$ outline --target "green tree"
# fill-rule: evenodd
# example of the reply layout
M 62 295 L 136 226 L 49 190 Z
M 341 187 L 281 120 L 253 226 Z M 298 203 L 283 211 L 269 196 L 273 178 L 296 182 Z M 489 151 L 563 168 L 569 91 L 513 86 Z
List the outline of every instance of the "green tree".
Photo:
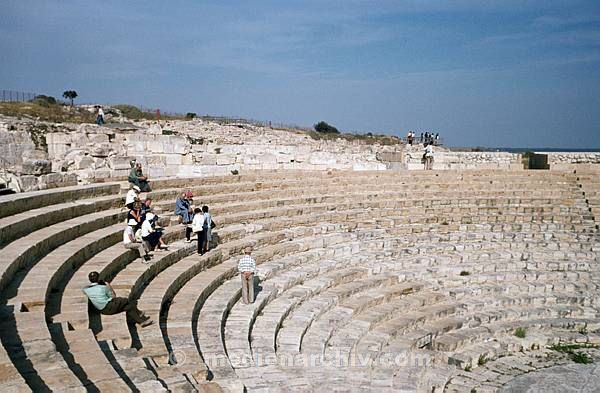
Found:
M 63 97 L 66 99 L 70 99 L 71 103 L 71 106 L 73 106 L 73 102 L 74 100 L 78 95 L 76 91 L 72 90 L 68 90 L 64 92 L 63 93 Z
M 316 131 L 322 133 L 332 133 L 339 134 L 339 131 L 334 127 L 323 121 L 320 121 L 320 122 L 314 125 L 315 132 Z

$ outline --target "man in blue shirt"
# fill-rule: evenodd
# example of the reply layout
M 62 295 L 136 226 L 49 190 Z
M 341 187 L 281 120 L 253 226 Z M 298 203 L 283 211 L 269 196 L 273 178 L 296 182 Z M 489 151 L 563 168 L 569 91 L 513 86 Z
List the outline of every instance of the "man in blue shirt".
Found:
M 99 273 L 94 271 L 88 274 L 90 284 L 83 289 L 83 291 L 95 308 L 105 315 L 113 315 L 125 311 L 128 319 L 144 327 L 151 325 L 153 321 L 137 308 L 137 301 L 131 301 L 127 298 L 117 297 L 113 289 L 110 284 L 99 279 Z

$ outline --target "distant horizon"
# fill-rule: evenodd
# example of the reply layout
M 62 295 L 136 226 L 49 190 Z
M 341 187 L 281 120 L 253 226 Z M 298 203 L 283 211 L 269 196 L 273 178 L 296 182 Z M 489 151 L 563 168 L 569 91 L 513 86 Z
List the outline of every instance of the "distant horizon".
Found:
M 536 147 L 496 147 L 474 146 L 471 147 L 467 146 L 446 146 L 447 148 L 452 149 L 484 149 L 483 152 L 489 152 L 500 151 L 516 153 L 529 152 L 537 152 L 541 153 L 548 152 L 557 153 L 561 152 L 568 153 L 585 152 L 596 153 L 596 152 L 600 153 L 600 148 L 560 148 L 542 147 L 544 148 Z

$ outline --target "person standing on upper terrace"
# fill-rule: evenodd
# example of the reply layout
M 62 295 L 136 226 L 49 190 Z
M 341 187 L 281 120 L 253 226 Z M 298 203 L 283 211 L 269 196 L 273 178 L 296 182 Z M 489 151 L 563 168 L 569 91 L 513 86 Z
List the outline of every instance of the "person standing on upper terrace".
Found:
M 104 112 L 101 106 L 99 106 L 98 109 L 96 120 L 96 124 L 101 125 L 102 125 L 105 123 L 104 118 Z
M 249 304 L 254 302 L 254 276 L 256 272 L 256 263 L 255 259 L 251 255 L 252 251 L 252 247 L 246 247 L 244 251 L 245 255 L 241 258 L 238 264 L 238 271 L 239 271 L 242 283 L 242 302 L 245 304 Z
M 141 163 L 136 163 L 132 168 L 128 177 L 128 181 L 134 185 L 139 187 L 141 192 L 147 192 L 151 191 L 148 181 L 147 177 L 143 175 Z
M 424 169 L 427 170 L 432 170 L 433 166 L 433 162 L 434 154 L 433 149 L 433 145 L 431 142 L 425 144 L 424 158 L 425 158 L 425 165 Z
M 104 315 L 113 315 L 125 311 L 128 319 L 144 327 L 151 325 L 153 321 L 137 308 L 137 301 L 131 301 L 127 298 L 117 297 L 114 290 L 109 283 L 99 279 L 99 273 L 93 270 L 88 276 L 90 284 L 82 290 L 94 307 Z

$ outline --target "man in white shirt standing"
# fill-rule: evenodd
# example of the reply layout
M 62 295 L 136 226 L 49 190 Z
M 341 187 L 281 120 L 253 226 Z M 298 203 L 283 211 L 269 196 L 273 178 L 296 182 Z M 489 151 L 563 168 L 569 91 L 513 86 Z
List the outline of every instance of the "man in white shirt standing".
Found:
M 134 230 L 137 225 L 137 221 L 134 219 L 130 219 L 127 226 L 124 231 L 123 236 L 123 243 L 125 248 L 138 250 L 139 253 L 144 262 L 150 261 L 149 246 L 145 241 L 139 242 L 136 239 Z M 142 248 L 144 252 L 142 256 Z
M 254 302 L 254 276 L 256 272 L 256 263 L 255 259 L 251 255 L 252 251 L 252 247 L 246 247 L 244 251 L 245 255 L 241 258 L 238 264 L 238 270 L 240 274 L 242 283 L 242 302 L 245 304 L 249 304 Z

